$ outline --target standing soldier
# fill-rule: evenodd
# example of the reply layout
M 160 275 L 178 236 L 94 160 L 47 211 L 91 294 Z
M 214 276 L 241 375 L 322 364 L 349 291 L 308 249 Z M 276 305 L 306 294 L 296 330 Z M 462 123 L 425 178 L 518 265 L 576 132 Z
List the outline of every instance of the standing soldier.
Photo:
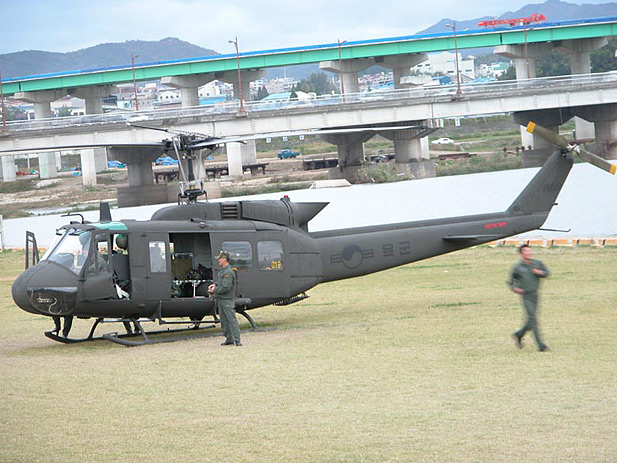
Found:
M 214 294 L 217 299 L 217 305 L 223 333 L 226 339 L 221 345 L 232 345 L 241 346 L 240 333 L 235 311 L 235 302 L 236 276 L 234 271 L 229 265 L 229 254 L 225 251 L 221 251 L 217 257 L 221 270 L 218 275 L 216 283 L 211 284 L 208 288 L 209 293 Z
M 540 278 L 544 278 L 549 275 L 549 271 L 543 263 L 538 260 L 532 259 L 532 249 L 527 245 L 522 245 L 519 249 L 522 260 L 512 268 L 509 284 L 510 289 L 516 293 L 521 295 L 523 304 L 526 314 L 526 321 L 523 327 L 512 335 L 519 349 L 523 347 L 522 340 L 527 331 L 532 331 L 536 341 L 539 351 L 543 352 L 548 350 L 548 346 L 541 340 L 537 319 L 538 287 L 539 289 Z

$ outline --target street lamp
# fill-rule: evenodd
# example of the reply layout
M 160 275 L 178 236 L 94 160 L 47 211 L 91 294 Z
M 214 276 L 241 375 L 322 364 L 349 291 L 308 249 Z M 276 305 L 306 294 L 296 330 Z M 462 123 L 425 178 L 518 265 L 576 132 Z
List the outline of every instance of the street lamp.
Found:
M 131 55 L 131 63 L 133 82 L 134 91 L 135 105 L 135 110 L 139 112 L 138 101 L 137 90 L 135 74 L 135 68 L 134 61 L 135 63 L 135 58 L 139 57 L 138 53 L 137 55 Z
M 240 109 L 240 113 L 244 113 L 243 99 L 242 86 L 240 66 L 238 40 L 236 35 L 235 40 L 228 40 L 229 43 L 233 43 L 235 45 L 237 62 L 238 83 L 239 89 Z
M 347 42 L 347 40 L 345 40 L 341 42 L 340 39 L 336 39 L 338 40 L 338 48 L 339 68 L 339 74 L 341 91 L 341 95 L 344 95 L 344 91 L 343 72 L 342 66 L 341 51 L 341 45 Z
M 460 75 L 459 66 L 458 51 L 457 42 L 456 27 L 456 23 L 457 22 L 453 21 L 453 24 L 446 24 L 446 27 L 450 27 L 453 31 L 454 38 L 455 54 L 456 66 L 457 88 L 457 94 L 461 94 Z
M 0 74 L 0 98 L 1 102 L 2 118 L 3 131 L 7 133 L 6 116 L 6 110 L 5 106 L 4 97 L 2 86 L 2 82 L 1 71 Z

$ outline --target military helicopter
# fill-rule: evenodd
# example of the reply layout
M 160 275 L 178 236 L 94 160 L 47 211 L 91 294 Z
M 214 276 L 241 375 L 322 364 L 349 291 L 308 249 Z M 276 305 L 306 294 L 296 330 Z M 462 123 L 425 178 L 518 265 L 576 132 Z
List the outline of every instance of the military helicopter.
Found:
M 56 238 L 39 260 L 35 236 L 27 232 L 26 270 L 13 282 L 12 293 L 15 303 L 26 312 L 50 316 L 95 319 L 89 335 L 81 340 L 61 335 L 55 330 L 44 334 L 55 341 L 69 343 L 93 340 L 96 328 L 101 323 L 124 322 L 127 334 L 107 333 L 101 338 L 129 346 L 170 341 L 178 338 L 153 339 L 149 336 L 162 331 L 145 331 L 141 324 L 148 321 L 164 324 L 184 324 L 185 328 L 162 330 L 166 333 L 213 326 L 218 322 L 215 300 L 206 290 L 219 270 L 213 265 L 219 250 L 226 250 L 237 273 L 236 310 L 249 321 L 253 329 L 258 327 L 246 311 L 272 304 L 280 306 L 295 303 L 308 297 L 307 291 L 318 284 L 372 273 L 540 228 L 544 224 L 571 169 L 574 151 L 584 160 L 614 175 L 616 166 L 578 146 L 570 145 L 565 138 L 530 122 L 527 129 L 557 145 L 557 149 L 509 207 L 503 212 L 316 232 L 309 232 L 307 224 L 329 203 L 294 203 L 288 199 L 211 202 L 197 201 L 204 191 L 190 174 L 179 195 L 179 204 L 157 210 L 149 221 L 112 220 L 108 205 L 102 204 L 99 222 L 73 221 L 57 230 Z M 165 143 L 167 147 L 191 160 L 196 149 L 215 149 L 220 140 L 181 135 Z M 129 322 L 135 325 L 135 333 L 131 332 Z

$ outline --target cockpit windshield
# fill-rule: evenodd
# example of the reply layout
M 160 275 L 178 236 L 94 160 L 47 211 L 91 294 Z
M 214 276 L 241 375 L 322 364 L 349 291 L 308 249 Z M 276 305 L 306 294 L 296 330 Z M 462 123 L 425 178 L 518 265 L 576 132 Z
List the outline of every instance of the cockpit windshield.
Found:
M 62 234 L 58 235 L 41 259 L 53 261 L 63 266 L 77 274 L 79 274 L 88 255 L 91 238 L 91 232 L 89 231 L 74 229 L 72 228 Z

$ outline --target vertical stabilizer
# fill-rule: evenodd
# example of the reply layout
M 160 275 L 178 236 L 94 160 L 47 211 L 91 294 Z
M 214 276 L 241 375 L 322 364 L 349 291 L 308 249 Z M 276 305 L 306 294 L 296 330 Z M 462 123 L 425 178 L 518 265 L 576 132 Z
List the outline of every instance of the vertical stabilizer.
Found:
M 557 197 L 560 192 L 573 164 L 572 157 L 568 154 L 563 154 L 560 150 L 556 150 L 549 158 L 531 181 L 511 205 L 507 211 L 508 214 L 517 215 L 524 215 L 536 213 L 549 212 L 554 204 Z

